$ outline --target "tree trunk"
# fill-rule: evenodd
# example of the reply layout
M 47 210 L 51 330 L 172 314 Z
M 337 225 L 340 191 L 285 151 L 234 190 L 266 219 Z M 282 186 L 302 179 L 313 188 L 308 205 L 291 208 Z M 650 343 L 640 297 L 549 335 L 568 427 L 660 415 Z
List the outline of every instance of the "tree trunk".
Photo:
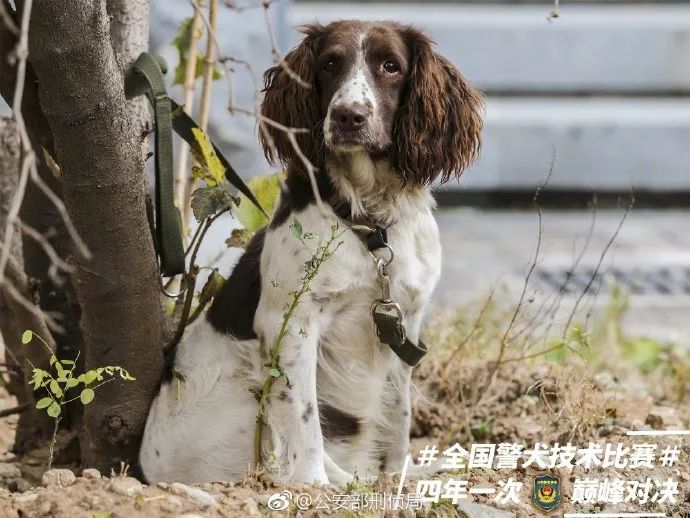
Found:
M 35 4 L 30 29 L 30 57 L 38 78 L 41 106 L 53 132 L 57 161 L 61 167 L 63 196 L 72 220 L 93 254 L 91 262 L 75 257 L 77 270 L 73 277 L 76 295 L 82 310 L 82 328 L 87 368 L 120 364 L 138 379 L 134 382 L 113 381 L 98 390 L 95 401 L 85 408 L 82 441 L 82 462 L 104 470 L 120 461 L 132 462 L 136 456 L 149 405 L 157 390 L 162 364 L 161 341 L 162 314 L 159 297 L 156 262 L 145 213 L 145 182 L 140 133 L 124 95 L 122 72 L 111 44 L 109 20 L 104 0 L 45 0 Z
M 21 242 L 24 269 L 32 296 L 43 311 L 53 314 L 65 331 L 53 334 L 58 357 L 72 359 L 83 346 L 79 325 L 80 311 L 70 279 L 62 273 L 56 278 L 50 274 L 51 262 L 40 244 L 24 234 Z M 37 152 L 38 174 L 58 197 L 62 198 L 60 184 L 43 159 L 42 148 L 46 150 L 51 156 L 55 155 L 52 132 L 38 102 L 37 81 L 33 69 L 28 62 L 22 106 L 22 112 L 33 149 Z M 58 211 L 54 205 L 34 182 L 28 182 L 20 213 L 21 220 L 44 236 L 60 257 L 67 258 L 71 254 L 72 244 Z M 6 58 L 16 45 L 16 37 L 0 23 L 0 93 L 8 104 L 12 103 L 16 78 L 14 67 Z M 26 412 L 21 418 L 15 437 L 14 451 L 21 452 L 52 433 L 53 424 L 47 419 L 44 427 L 22 426 Z M 73 404 L 64 414 L 61 425 L 70 427 L 79 424 L 82 408 Z M 38 359 L 27 356 L 36 366 Z

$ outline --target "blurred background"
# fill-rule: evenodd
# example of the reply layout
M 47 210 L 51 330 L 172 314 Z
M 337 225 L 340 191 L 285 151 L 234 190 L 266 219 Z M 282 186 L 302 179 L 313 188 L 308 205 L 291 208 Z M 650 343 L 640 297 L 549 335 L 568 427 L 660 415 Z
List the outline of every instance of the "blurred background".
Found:
M 690 344 L 690 173 L 690 2 L 679 0 L 614 1 L 564 0 L 553 18 L 554 3 L 490 0 L 320 2 L 305 0 L 273 0 L 268 9 L 276 45 L 285 54 L 300 38 L 293 26 L 315 20 L 325 23 L 338 18 L 391 19 L 424 27 L 437 42 L 439 50 L 487 94 L 486 124 L 481 159 L 459 179 L 437 189 L 438 213 L 444 248 L 444 276 L 436 298 L 440 308 L 471 306 L 494 287 L 512 301 L 525 290 L 527 300 L 537 308 L 555 298 L 566 298 L 581 320 L 593 318 L 607 307 L 613 285 L 625 293 L 626 325 L 636 334 Z M 263 71 L 272 64 L 271 39 L 259 0 L 221 1 L 217 33 L 221 56 L 251 62 L 251 70 L 235 61 L 232 76 L 215 81 L 209 131 L 244 178 L 271 171 L 259 148 L 254 119 L 226 110 L 231 90 L 236 104 L 252 110 Z M 164 55 L 172 67 L 178 63 L 178 50 L 171 44 L 184 20 L 194 13 L 187 0 L 152 0 L 151 5 L 151 50 Z M 213 228 L 204 258 L 226 274 L 239 252 L 225 249 L 224 242 L 235 223 L 230 218 Z M 534 193 L 551 169 L 551 178 L 539 198 L 541 218 L 533 206 Z M 181 101 L 182 87 L 170 85 L 171 94 Z M 635 207 L 628 211 L 631 187 L 635 189 Z M 556 326 L 565 318 L 555 314 Z

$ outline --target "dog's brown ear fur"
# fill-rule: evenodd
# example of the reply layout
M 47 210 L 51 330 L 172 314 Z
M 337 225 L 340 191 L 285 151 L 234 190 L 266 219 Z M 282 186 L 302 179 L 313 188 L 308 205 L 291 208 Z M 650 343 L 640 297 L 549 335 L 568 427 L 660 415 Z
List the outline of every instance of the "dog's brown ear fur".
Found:
M 409 82 L 394 124 L 393 167 L 404 180 L 420 185 L 430 184 L 440 173 L 442 182 L 458 176 L 470 164 L 477 159 L 480 149 L 484 102 L 484 95 L 467 82 L 454 65 L 433 50 L 433 42 L 422 32 L 412 27 L 401 28 L 402 35 L 408 43 L 411 59 L 411 66 Z
M 301 43 L 285 56 L 284 63 L 268 69 L 264 75 L 264 96 L 260 110 L 262 116 L 288 128 L 306 129 L 307 133 L 295 133 L 297 146 L 314 167 L 321 168 L 323 160 L 323 137 L 320 129 L 319 102 L 315 74 L 315 47 L 317 40 L 327 31 L 323 25 L 315 23 L 303 26 L 299 29 L 306 35 Z M 291 163 L 300 163 L 301 158 L 285 131 L 265 121 L 260 121 L 260 138 L 267 160 L 272 164 L 280 163 L 287 167 Z M 298 76 L 306 84 L 301 84 L 291 74 Z

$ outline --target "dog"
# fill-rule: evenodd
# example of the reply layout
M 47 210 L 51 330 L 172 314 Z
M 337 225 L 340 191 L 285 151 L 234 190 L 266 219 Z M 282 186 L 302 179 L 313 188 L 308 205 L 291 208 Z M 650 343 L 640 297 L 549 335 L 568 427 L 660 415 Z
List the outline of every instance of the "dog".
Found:
M 286 167 L 285 186 L 270 224 L 255 235 L 205 315 L 190 325 L 174 354 L 174 373 L 163 381 L 148 416 L 138 461 L 148 482 L 230 480 L 241 478 L 252 464 L 258 407 L 257 396 L 268 375 L 266 366 L 284 320 L 289 294 L 301 286 L 305 263 L 313 259 L 309 250 L 294 235 L 296 218 L 315 246 L 337 229 L 339 246 L 320 268 L 289 320 L 280 351 L 280 365 L 286 375 L 275 378 L 262 422 L 261 463 L 270 466 L 281 482 L 340 483 L 385 471 L 400 471 L 408 452 L 411 414 L 411 366 L 424 348 L 419 339 L 423 316 L 441 272 L 441 249 L 430 184 L 456 177 L 479 156 L 484 98 L 449 61 L 435 52 L 433 41 L 419 29 L 392 22 L 344 21 L 302 26 L 303 40 L 280 64 L 266 71 L 260 138 L 268 161 Z M 397 350 L 372 315 L 392 309 L 393 343 L 404 337 L 407 350 Z M 318 204 L 308 170 L 312 165 L 322 204 Z M 411 362 L 404 352 L 416 352 Z

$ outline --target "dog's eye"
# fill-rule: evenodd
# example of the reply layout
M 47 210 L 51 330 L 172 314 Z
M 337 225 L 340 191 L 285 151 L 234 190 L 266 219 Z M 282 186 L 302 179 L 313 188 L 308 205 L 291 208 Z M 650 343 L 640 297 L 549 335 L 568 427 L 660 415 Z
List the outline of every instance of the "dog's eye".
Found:
M 400 70 L 398 63 L 392 60 L 388 60 L 383 63 L 383 69 L 388 73 L 393 74 L 399 72 Z
M 332 72 L 335 70 L 336 66 L 336 60 L 334 59 L 330 59 L 324 64 L 323 69 L 324 70 L 328 72 Z

